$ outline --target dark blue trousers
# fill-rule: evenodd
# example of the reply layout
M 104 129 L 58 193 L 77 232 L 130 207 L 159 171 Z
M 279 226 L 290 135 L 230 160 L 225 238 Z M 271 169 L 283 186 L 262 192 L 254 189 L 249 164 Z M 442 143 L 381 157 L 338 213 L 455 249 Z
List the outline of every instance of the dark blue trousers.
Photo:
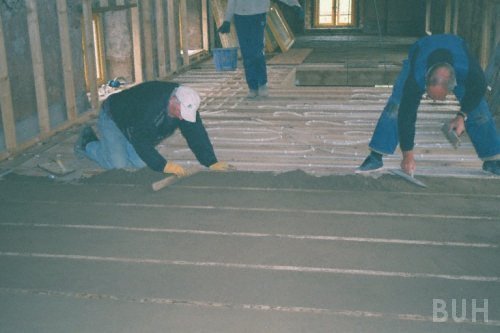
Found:
M 267 85 L 267 71 L 264 50 L 264 34 L 266 23 L 266 13 L 251 15 L 234 15 L 234 22 L 237 34 L 244 65 L 246 81 L 250 90 L 257 90 L 259 86 Z

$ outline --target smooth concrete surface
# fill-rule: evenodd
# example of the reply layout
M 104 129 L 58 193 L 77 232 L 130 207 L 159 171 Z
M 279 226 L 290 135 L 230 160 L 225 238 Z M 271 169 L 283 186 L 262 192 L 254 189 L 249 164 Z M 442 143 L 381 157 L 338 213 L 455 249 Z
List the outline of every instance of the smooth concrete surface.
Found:
M 280 174 L 240 172 L 221 173 L 203 172 L 158 192 L 152 191 L 150 184 L 162 176 L 146 169 L 134 172 L 110 171 L 72 184 L 44 178 L 8 175 L 0 183 L 0 322 L 3 332 L 497 332 L 500 326 L 500 219 L 499 214 L 500 180 L 434 178 L 421 177 L 430 186 L 422 190 L 394 176 L 385 175 L 377 179 L 357 175 L 316 177 L 297 171 Z M 433 323 L 433 298 L 448 302 L 449 320 L 445 323 Z M 452 300 L 465 301 L 464 322 L 452 320 Z M 472 302 L 477 299 L 479 307 L 486 298 L 488 302 L 488 323 L 481 312 L 472 321 Z

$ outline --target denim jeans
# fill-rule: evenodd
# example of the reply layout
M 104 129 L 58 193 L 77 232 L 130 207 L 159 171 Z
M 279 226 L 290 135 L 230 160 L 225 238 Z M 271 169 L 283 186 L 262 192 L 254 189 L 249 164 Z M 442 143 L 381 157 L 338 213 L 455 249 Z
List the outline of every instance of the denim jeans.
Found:
M 105 101 L 101 108 L 97 124 L 100 135 L 100 140 L 88 143 L 86 147 L 86 155 L 105 169 L 137 168 L 141 168 L 147 166 L 138 155 L 133 147 L 112 119 L 109 110 L 108 105 Z
M 250 90 L 257 90 L 259 86 L 264 86 L 267 82 L 267 71 L 264 50 L 264 32 L 266 24 L 266 13 L 251 15 L 234 15 L 234 22 L 242 55 L 246 81 Z
M 402 69 L 394 85 L 392 93 L 377 123 L 376 127 L 369 145 L 370 149 L 381 154 L 393 154 L 399 142 L 398 127 L 398 112 L 403 90 L 404 84 L 408 76 L 409 69 L 408 61 L 404 60 Z M 497 133 L 495 123 L 489 110 L 488 104 L 483 98 L 477 107 L 469 113 L 465 125 L 467 133 L 470 138 L 479 158 L 486 160 L 500 155 L 500 139 Z

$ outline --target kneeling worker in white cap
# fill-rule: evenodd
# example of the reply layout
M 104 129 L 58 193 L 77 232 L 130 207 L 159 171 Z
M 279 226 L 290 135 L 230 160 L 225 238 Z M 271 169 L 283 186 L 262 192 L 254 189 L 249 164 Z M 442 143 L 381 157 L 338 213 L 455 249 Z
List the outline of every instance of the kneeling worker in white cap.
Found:
M 80 156 L 88 157 L 106 169 L 141 168 L 146 166 L 156 171 L 175 174 L 180 177 L 187 175 L 187 171 L 180 165 L 165 159 L 155 148 L 162 140 L 173 134 L 176 129 L 180 129 L 190 148 L 200 163 L 212 170 L 223 171 L 233 168 L 228 164 L 217 160 L 210 140 L 201 120 L 198 110 L 200 103 L 200 97 L 196 91 L 189 87 L 170 82 L 153 81 L 140 84 L 109 96 L 102 104 L 97 126 L 100 137 L 98 137 L 90 126 L 84 127 L 75 145 L 75 153 Z

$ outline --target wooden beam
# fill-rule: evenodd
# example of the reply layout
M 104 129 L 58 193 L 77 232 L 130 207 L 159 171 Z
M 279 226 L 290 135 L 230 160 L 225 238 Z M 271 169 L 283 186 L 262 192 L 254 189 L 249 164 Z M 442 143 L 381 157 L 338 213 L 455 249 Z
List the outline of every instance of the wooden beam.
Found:
M 103 13 L 107 12 L 112 11 L 126 10 L 138 6 L 135 4 L 131 4 L 129 5 L 125 5 L 107 6 L 104 7 L 102 6 L 98 8 L 94 8 L 93 11 L 95 13 Z
M 451 0 L 446 0 L 445 7 L 445 13 L 444 32 L 446 33 L 450 33 L 451 29 L 451 21 L 452 5 Z
M 168 33 L 169 41 L 168 39 L 169 47 L 170 72 L 174 72 L 177 71 L 177 53 L 176 32 L 174 4 L 174 0 L 167 0 L 167 15 Z
M 104 21 L 104 15 L 98 15 L 99 19 L 99 29 L 98 27 L 99 38 L 98 38 L 100 42 L 95 47 L 97 48 L 99 60 L 98 62 L 100 66 L 99 65 L 100 75 L 101 80 L 97 83 L 102 84 L 102 80 L 105 82 L 112 78 L 108 78 L 108 70 L 106 64 L 106 49 L 105 44 Z M 108 6 L 108 0 L 100 0 L 100 7 Z M 95 11 L 92 12 L 95 13 Z
M 115 0 L 115 4 L 109 4 L 109 0 L 100 0 L 99 7 L 95 7 L 92 9 L 93 13 L 102 13 L 112 11 L 126 10 L 131 8 L 133 7 L 137 7 L 137 3 L 131 2 L 127 4 L 126 5 L 124 0 Z
M 11 150 L 15 148 L 17 144 L 15 126 L 15 120 L 13 110 L 12 93 L 9 76 L 5 45 L 1 15 L 0 16 L 0 104 L 5 142 L 7 150 Z
M 97 110 L 99 103 L 98 99 L 97 82 L 95 51 L 95 48 L 93 34 L 93 20 L 92 13 L 91 0 L 82 0 L 83 21 L 85 40 L 84 38 L 85 51 L 86 71 L 90 96 L 90 100 L 92 109 Z
M 165 36 L 164 19 L 164 15 L 163 0 L 155 0 L 156 27 L 157 45 L 158 69 L 159 78 L 163 78 L 167 76 L 167 64 L 165 44 Z
M 143 79 L 142 57 L 141 36 L 139 11 L 138 7 L 134 7 L 136 8 L 131 8 L 131 14 L 132 36 L 133 47 L 134 69 L 134 79 L 135 83 L 139 83 L 143 82 L 144 78 Z
M 152 80 L 154 77 L 153 51 L 152 32 L 152 25 L 151 14 L 152 16 L 151 7 L 151 0 L 142 0 L 140 4 L 139 8 L 142 15 L 142 19 L 143 35 L 144 46 L 145 76 L 146 80 Z
M 215 48 L 215 37 L 214 18 L 212 6 L 212 2 L 210 0 L 206 0 L 208 1 L 208 19 L 209 39 L 209 50 Z
M 26 0 L 28 27 L 30 45 L 34 79 L 37 107 L 37 111 L 41 136 L 45 137 L 50 130 L 50 123 L 48 107 L 47 94 L 44 69 L 43 56 L 40 37 L 38 14 L 36 0 Z
M 179 13 L 180 11 L 181 31 L 181 41 L 183 52 L 183 65 L 184 67 L 189 66 L 189 53 L 188 30 L 187 28 L 188 24 L 187 7 L 186 0 L 180 0 L 179 7 L 180 5 Z
M 490 58 L 491 42 L 492 17 L 493 9 L 493 0 L 486 0 L 485 5 L 483 9 L 484 12 L 482 28 L 481 50 L 480 59 L 480 63 L 483 69 L 487 67 Z
M 209 18 L 208 11 L 208 0 L 202 0 L 202 9 L 201 7 L 202 15 L 202 46 L 204 50 L 208 51 L 209 49 L 209 42 L 208 38 L 209 34 L 208 23 L 208 16 Z
M 425 25 L 425 31 L 427 35 L 432 35 L 431 26 L 431 14 L 432 4 L 432 0 L 426 0 L 426 6 Z
M 63 71 L 67 117 L 69 121 L 74 121 L 77 115 L 76 108 L 76 102 L 73 71 L 71 47 L 71 41 L 69 35 L 69 29 L 67 9 L 67 5 L 66 0 L 57 0 L 57 10 L 60 41 Z
M 458 34 L 458 29 L 459 11 L 459 0 L 454 0 L 454 4 L 453 25 L 453 32 L 454 34 Z

